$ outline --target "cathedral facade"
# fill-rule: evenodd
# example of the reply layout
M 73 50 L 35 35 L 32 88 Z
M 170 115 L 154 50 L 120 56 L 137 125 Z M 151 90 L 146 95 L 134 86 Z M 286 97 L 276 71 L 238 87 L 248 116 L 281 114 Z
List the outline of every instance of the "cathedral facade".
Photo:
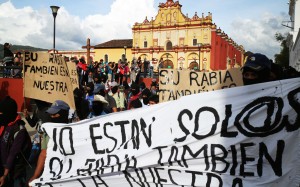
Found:
M 198 15 L 197 12 L 191 17 L 182 13 L 181 9 L 182 5 L 178 1 L 168 0 L 166 2 L 160 3 L 158 12 L 155 18 L 150 19 L 146 17 L 142 23 L 134 23 L 132 30 L 133 35 L 132 44 L 127 50 L 131 52 L 125 56 L 136 58 L 146 59 L 153 62 L 155 71 L 159 64 L 165 68 L 191 69 L 203 71 L 224 70 L 229 68 L 242 66 L 244 50 L 243 47 L 237 44 L 226 34 L 213 23 L 212 15 L 209 11 L 208 15 Z M 97 50 L 106 49 L 100 44 L 95 47 L 96 57 L 97 59 Z

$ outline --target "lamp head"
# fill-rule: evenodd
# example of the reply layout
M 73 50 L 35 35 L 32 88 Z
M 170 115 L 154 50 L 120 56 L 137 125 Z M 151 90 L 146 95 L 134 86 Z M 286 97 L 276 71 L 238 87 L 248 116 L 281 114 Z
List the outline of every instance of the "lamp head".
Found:
M 57 14 L 58 10 L 60 7 L 56 6 L 50 6 L 50 7 L 52 11 L 53 17 L 55 18 Z

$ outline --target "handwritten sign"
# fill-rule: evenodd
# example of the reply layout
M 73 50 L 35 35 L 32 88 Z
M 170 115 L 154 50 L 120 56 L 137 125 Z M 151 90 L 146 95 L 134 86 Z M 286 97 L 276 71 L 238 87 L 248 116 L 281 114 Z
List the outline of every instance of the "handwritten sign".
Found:
M 183 96 L 204 92 L 212 91 L 215 90 L 235 87 L 243 85 L 242 76 L 240 69 L 235 68 L 233 69 L 219 71 L 207 72 L 199 72 L 188 70 L 182 70 L 164 69 L 160 70 L 159 75 L 159 85 L 160 91 L 159 89 L 160 102 L 170 101 L 172 100 L 176 100 Z
M 71 82 L 73 89 L 78 88 L 79 88 L 79 83 L 78 76 L 77 72 L 76 65 L 74 62 L 70 61 L 68 62 L 66 62 L 68 69 L 71 81 Z
M 75 107 L 74 101 L 73 90 L 68 69 L 63 57 L 47 53 L 37 52 L 25 52 L 25 63 L 24 67 L 25 77 L 24 85 L 25 93 L 25 97 L 46 101 L 51 103 L 57 100 L 62 100 L 69 104 L 70 107 L 74 109 Z
M 71 124 L 44 123 L 42 127 L 50 138 L 47 150 L 47 156 L 43 175 L 31 183 L 37 186 L 62 186 L 66 187 L 81 186 L 95 187 L 100 186 L 118 187 L 149 186 L 224 186 L 228 187 L 237 186 L 241 187 L 260 186 L 269 187 L 278 186 L 298 186 L 300 181 L 299 165 L 300 111 L 300 78 L 287 80 L 201 93 L 183 97 L 175 101 L 161 103 L 150 107 L 98 117 Z

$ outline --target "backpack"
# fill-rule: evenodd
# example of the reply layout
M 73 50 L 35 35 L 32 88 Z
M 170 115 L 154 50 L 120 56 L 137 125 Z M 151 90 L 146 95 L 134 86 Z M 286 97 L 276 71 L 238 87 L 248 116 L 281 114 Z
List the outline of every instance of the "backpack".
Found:
M 31 138 L 26 128 L 25 127 L 25 122 L 23 120 L 19 120 L 18 122 L 17 120 L 17 125 L 15 125 L 12 131 L 13 132 L 9 134 L 8 141 L 8 149 L 10 149 L 13 144 L 14 140 L 17 136 L 18 134 L 21 130 L 25 130 L 26 132 L 25 131 L 26 136 L 24 142 L 25 140 L 24 146 L 22 146 L 22 149 L 19 156 L 24 158 L 27 162 L 31 152 L 32 146 Z

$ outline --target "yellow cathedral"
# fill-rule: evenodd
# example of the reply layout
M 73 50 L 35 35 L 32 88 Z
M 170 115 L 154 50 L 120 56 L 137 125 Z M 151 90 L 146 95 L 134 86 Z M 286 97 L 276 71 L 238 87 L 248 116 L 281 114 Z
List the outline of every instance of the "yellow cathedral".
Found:
M 212 20 L 212 12 L 207 15 L 202 14 L 200 17 L 196 12 L 194 16 L 190 18 L 182 13 L 181 9 L 182 5 L 178 1 L 168 0 L 164 3 L 160 3 L 158 12 L 155 18 L 148 19 L 147 16 L 142 23 L 135 23 L 132 29 L 133 39 L 116 40 L 112 40 L 95 46 L 95 60 L 116 61 L 127 58 L 129 62 L 134 58 L 146 59 L 152 61 L 155 70 L 157 70 L 158 64 L 161 62 L 164 68 L 196 69 L 202 71 L 222 70 L 242 66 L 243 61 L 244 47 L 236 44 L 228 35 L 221 31 Z

